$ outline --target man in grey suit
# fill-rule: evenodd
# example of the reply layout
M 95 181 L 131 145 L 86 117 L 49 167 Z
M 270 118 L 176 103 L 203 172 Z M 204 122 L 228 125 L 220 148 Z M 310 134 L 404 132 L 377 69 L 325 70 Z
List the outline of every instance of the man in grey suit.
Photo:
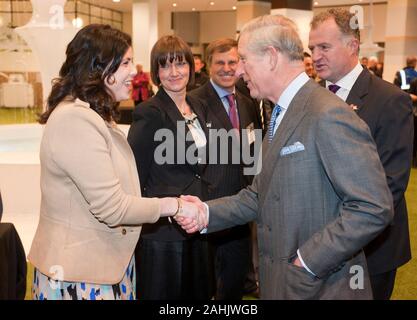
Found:
M 359 64 L 359 53 L 360 35 L 359 28 L 350 28 L 355 16 L 346 9 L 334 8 L 316 14 L 311 23 L 311 29 L 309 39 L 309 46 L 312 53 L 313 62 L 319 77 L 323 80 L 322 84 L 351 106 L 360 118 L 366 122 L 374 139 L 380 159 L 385 171 L 387 182 L 393 196 L 394 210 L 394 216 L 393 223 L 389 226 L 371 242 L 364 249 L 366 257 L 374 299 L 381 300 L 389 300 L 393 291 L 397 268 L 411 260 L 411 252 L 406 202 L 405 195 L 410 175 L 413 139 L 413 124 L 412 103 L 410 97 L 394 85 L 383 80 L 372 74 Z
M 182 197 L 199 205 L 201 215 L 208 215 L 208 233 L 256 219 L 258 226 L 260 292 L 261 299 L 371 299 L 372 295 L 363 247 L 380 233 L 390 222 L 393 216 L 392 199 L 376 149 L 368 127 L 343 101 L 307 77 L 304 71 L 303 58 L 303 47 L 293 22 L 281 15 L 259 17 L 249 22 L 241 31 L 238 48 L 241 59 L 237 71 L 247 83 L 252 97 L 268 99 L 276 103 L 272 114 L 268 133 L 264 140 L 262 172 L 255 177 L 253 184 L 235 195 L 203 204 L 195 197 Z M 197 224 L 188 219 L 179 222 L 189 233 L 205 227 L 203 223 Z

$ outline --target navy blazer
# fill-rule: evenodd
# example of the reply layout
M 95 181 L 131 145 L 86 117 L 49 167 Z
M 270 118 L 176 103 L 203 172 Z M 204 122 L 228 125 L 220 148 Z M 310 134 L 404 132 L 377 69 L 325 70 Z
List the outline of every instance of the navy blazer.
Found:
M 405 193 L 409 179 L 411 167 L 413 140 L 413 125 L 412 102 L 408 95 L 395 86 L 371 74 L 368 70 L 364 69 L 358 77 L 347 98 L 346 102 L 357 106 L 357 113 L 368 125 L 376 144 L 378 153 L 386 174 L 388 185 L 392 194 L 394 203 L 394 219 L 391 225 L 365 248 L 369 271 L 371 275 L 390 271 L 402 265 L 411 259 L 411 254 L 408 221 Z

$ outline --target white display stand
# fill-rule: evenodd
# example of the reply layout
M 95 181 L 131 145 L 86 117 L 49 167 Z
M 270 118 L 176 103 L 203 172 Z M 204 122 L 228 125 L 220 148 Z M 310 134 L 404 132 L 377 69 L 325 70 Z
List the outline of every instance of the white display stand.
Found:
M 28 83 L 24 82 L 25 83 L 4 83 L 0 84 L 0 107 L 15 108 L 21 108 L 34 107 L 34 94 L 32 85 Z

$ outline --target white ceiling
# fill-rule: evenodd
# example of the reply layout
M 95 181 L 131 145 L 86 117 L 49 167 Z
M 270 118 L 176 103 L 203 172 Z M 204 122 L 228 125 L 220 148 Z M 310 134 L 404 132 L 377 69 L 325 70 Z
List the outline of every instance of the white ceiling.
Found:
M 153 1 L 158 1 L 158 11 L 191 11 L 194 7 L 196 11 L 219 11 L 232 10 L 232 7 L 237 5 L 238 0 L 150 0 Z M 130 12 L 133 0 L 120 0 L 120 2 L 116 3 L 111 0 L 82 0 L 90 3 L 104 7 L 126 12 Z M 313 2 L 318 2 L 318 7 L 323 6 L 332 6 L 349 5 L 365 3 L 369 3 L 369 0 L 313 0 Z M 381 2 L 385 2 L 388 0 L 374 0 L 373 3 Z M 178 5 L 175 7 L 171 6 L 174 2 Z M 214 2 L 214 5 L 210 5 L 210 2 Z

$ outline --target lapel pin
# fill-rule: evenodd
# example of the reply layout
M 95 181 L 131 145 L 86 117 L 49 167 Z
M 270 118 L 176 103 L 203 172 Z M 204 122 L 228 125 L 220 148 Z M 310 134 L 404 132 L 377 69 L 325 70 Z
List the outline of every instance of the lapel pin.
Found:
M 358 111 L 358 106 L 357 106 L 353 104 L 351 104 L 350 107 L 351 107 L 353 111 Z

